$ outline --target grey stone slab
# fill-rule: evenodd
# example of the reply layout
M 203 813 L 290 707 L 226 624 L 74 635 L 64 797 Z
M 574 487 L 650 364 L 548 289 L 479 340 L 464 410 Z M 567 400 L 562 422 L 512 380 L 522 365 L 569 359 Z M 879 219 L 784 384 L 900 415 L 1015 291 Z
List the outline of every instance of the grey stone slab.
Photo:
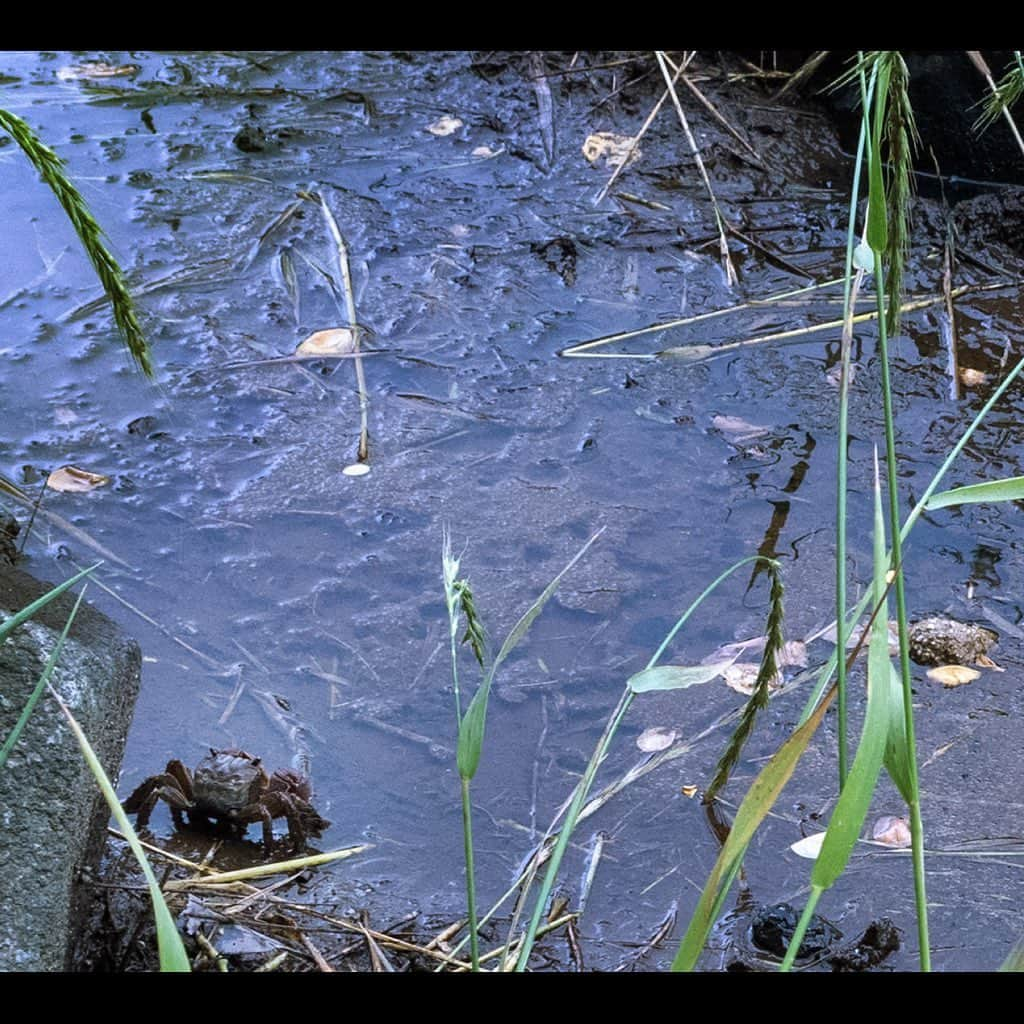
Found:
M 38 704 L 0 776 L 0 971 L 60 971 L 69 968 L 75 932 L 89 893 L 82 879 L 100 856 L 109 812 L 64 716 L 48 694 Z M 116 779 L 140 680 L 141 654 L 138 645 L 101 613 L 82 603 L 53 677 L 54 686 L 83 728 L 110 777 Z M 67 592 L 17 629 L 0 649 L 0 736 L 7 737 L 21 713 L 71 610 L 75 596 Z M 49 586 L 18 570 L 0 565 L 0 613 L 6 618 L 48 590 Z

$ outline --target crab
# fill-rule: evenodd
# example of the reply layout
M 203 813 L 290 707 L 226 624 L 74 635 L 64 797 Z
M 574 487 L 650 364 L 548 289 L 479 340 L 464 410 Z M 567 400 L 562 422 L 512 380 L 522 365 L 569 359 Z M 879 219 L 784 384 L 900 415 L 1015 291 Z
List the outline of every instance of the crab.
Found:
M 272 821 L 278 818 L 286 818 L 289 826 L 289 840 L 294 847 L 302 848 L 309 836 L 318 837 L 331 825 L 310 805 L 312 790 L 309 778 L 292 769 L 281 769 L 269 776 L 258 758 L 238 749 L 212 749 L 191 773 L 180 760 L 170 760 L 163 773 L 146 778 L 122 803 L 126 813 L 136 813 L 138 828 L 145 827 L 156 804 L 161 799 L 168 803 L 176 828 L 185 827 L 183 812 L 187 812 L 190 826 L 209 826 L 211 818 L 225 825 L 236 835 L 243 834 L 251 823 L 262 822 L 264 847 L 269 855 L 274 842 Z

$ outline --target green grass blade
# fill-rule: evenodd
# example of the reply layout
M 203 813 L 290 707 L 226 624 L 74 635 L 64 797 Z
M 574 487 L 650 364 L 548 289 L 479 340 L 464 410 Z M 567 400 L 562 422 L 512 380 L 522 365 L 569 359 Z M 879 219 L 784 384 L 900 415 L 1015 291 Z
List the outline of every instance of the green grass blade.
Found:
M 160 968 L 162 972 L 189 972 L 191 968 L 186 951 L 152 869 L 134 830 L 103 767 L 78 723 L 54 689 L 50 686 L 50 692 L 61 708 L 78 742 L 87 763 L 103 794 L 110 809 L 139 863 L 148 885 L 155 915 L 159 952 Z
M 457 753 L 458 771 L 463 779 L 472 779 L 478 769 L 482 748 L 490 689 L 497 670 L 501 664 L 522 639 L 547 602 L 556 590 L 562 579 L 574 566 L 603 532 L 603 528 L 590 538 L 563 569 L 557 575 L 511 630 L 470 704 L 460 724 Z
M 976 484 L 953 489 L 933 495 L 926 504 L 926 509 L 930 511 L 955 505 L 976 503 L 1024 500 L 1024 476 L 1020 476 Z
M 889 720 L 884 765 L 890 777 L 908 805 L 914 802 L 914 787 L 910 748 L 907 735 L 904 693 L 901 678 L 895 666 L 890 661 L 889 684 Z
M 868 699 L 861 740 L 848 777 L 839 797 L 811 875 L 811 886 L 823 890 L 831 887 L 844 871 L 865 819 L 884 759 L 890 720 L 891 663 L 888 654 L 886 582 L 888 566 L 877 463 L 876 459 L 874 542 L 874 600 L 878 609 L 872 625 L 868 656 Z
M 4 642 L 12 631 L 57 597 L 96 569 L 103 562 L 99 562 L 83 570 L 63 583 L 58 585 L 14 615 L 0 624 L 0 643 Z
M 713 680 L 734 663 L 735 658 L 703 665 L 691 666 L 659 666 L 645 669 L 630 677 L 627 685 L 635 694 L 657 691 L 666 691 L 686 688 Z
M 768 814 L 792 775 L 811 738 L 823 719 L 835 695 L 834 685 L 803 724 L 794 731 L 765 766 L 752 784 L 739 808 L 729 835 L 710 874 L 672 965 L 672 971 L 692 971 L 695 967 L 714 922 L 715 907 L 721 905 L 725 890 L 757 829 Z
M 884 60 L 879 60 L 872 118 L 872 136 L 869 157 L 869 202 L 866 241 L 876 253 L 883 253 L 888 245 L 888 231 L 885 186 L 881 155 L 882 126 L 884 122 L 890 81 L 889 68 Z
M 53 672 L 67 636 L 84 596 L 85 588 L 82 589 L 69 615 L 62 632 L 50 655 L 38 680 L 18 720 L 0 750 L 0 770 L 2 770 L 36 706 Z
M 998 969 L 1001 972 L 1024 972 L 1024 939 L 1021 939 L 1003 962 Z

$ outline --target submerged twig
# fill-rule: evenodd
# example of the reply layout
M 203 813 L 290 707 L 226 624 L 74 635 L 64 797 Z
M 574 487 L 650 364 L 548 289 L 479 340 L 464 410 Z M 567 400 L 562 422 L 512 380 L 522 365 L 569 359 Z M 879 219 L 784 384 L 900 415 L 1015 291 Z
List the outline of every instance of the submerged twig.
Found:
M 766 170 L 767 166 L 763 158 L 751 144 L 719 111 L 687 75 L 682 75 L 681 80 L 718 123 L 747 151 L 752 159 L 761 169 Z
M 360 430 L 357 454 L 357 462 L 364 463 L 368 462 L 368 399 L 365 376 L 360 351 L 360 340 L 361 330 L 357 318 L 348 249 L 337 222 L 325 198 L 321 193 L 316 196 L 336 246 L 338 263 L 342 279 L 348 325 L 354 335 L 354 359 L 360 407 Z
M 844 278 L 836 278 L 824 282 L 774 295 L 764 299 L 755 299 L 725 308 L 654 324 L 635 330 L 606 335 L 570 346 L 557 352 L 559 356 L 571 358 L 582 357 L 584 353 L 592 349 L 648 334 L 685 326 L 749 309 L 758 308 L 800 295 L 819 290 L 842 283 Z

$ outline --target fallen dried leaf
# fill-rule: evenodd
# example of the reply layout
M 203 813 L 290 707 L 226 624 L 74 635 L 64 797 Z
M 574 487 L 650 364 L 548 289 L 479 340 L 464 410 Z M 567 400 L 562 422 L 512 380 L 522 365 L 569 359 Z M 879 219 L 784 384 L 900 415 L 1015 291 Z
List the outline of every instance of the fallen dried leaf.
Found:
M 820 853 L 821 849 L 826 833 L 822 832 L 809 835 L 794 843 L 790 847 L 791 851 L 801 857 L 813 860 L 817 858 Z
M 439 118 L 434 122 L 427 126 L 427 131 L 436 136 L 441 137 L 451 135 L 463 126 L 463 121 L 458 118 L 445 115 Z
M 657 752 L 668 748 L 674 742 L 678 735 L 677 731 L 663 727 L 651 727 L 643 731 L 636 741 L 637 748 L 646 753 Z
M 595 164 L 603 160 L 606 166 L 613 169 L 622 165 L 625 160 L 627 167 L 640 159 L 641 152 L 639 146 L 631 149 L 635 141 L 633 137 L 607 132 L 602 132 L 589 135 L 582 146 L 582 153 L 589 163 Z
M 310 358 L 329 356 L 349 355 L 356 350 L 356 331 L 350 328 L 337 328 L 315 332 L 298 345 L 294 354 L 298 356 Z
M 926 672 L 928 678 L 941 683 L 948 688 L 952 688 L 967 684 L 980 677 L 980 672 L 965 666 L 953 665 L 933 667 Z
M 81 493 L 90 491 L 110 483 L 110 477 L 90 472 L 70 465 L 66 465 L 52 472 L 47 479 L 47 485 L 50 489 L 62 492 Z
M 749 696 L 753 693 L 760 665 L 756 663 L 742 663 L 738 662 L 723 669 L 721 673 L 725 680 L 727 686 L 740 693 Z M 769 692 L 774 692 L 781 688 L 784 682 L 780 673 L 775 678 L 769 682 Z
M 885 815 L 876 820 L 872 828 L 872 838 L 875 842 L 895 848 L 906 848 L 912 845 L 912 838 L 908 822 L 905 818 L 892 815 Z

